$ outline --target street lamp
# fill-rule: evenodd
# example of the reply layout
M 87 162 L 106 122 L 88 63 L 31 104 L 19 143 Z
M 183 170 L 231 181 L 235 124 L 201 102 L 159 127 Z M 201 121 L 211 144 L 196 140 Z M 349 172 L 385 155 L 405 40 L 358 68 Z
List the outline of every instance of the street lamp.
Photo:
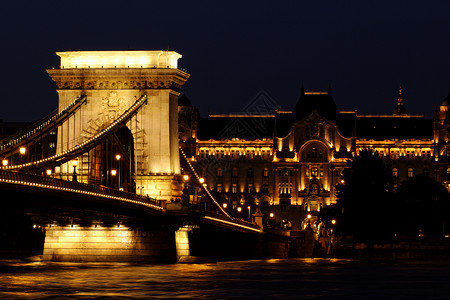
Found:
M 183 201 L 182 205 L 188 206 L 190 201 L 190 198 L 188 184 L 189 176 L 188 174 L 184 174 L 183 177 L 184 182 L 183 191 Z
M 118 186 L 120 191 L 121 185 L 121 179 L 120 177 L 121 173 L 120 169 L 121 171 L 121 162 L 120 164 L 121 155 L 117 153 L 115 157 L 118 162 Z
M 274 213 L 272 211 L 269 215 L 270 218 L 274 218 Z
M 239 206 L 238 208 L 237 206 L 237 211 L 240 213 L 242 210 L 243 209 Z
M 114 176 L 118 175 L 117 174 L 117 170 L 113 169 L 111 171 L 111 175 Z
M 23 156 L 24 156 L 26 152 L 26 148 L 25 147 L 21 147 L 19 148 L 20 158 L 20 164 L 22 164 L 23 160 Z
M 248 211 L 249 221 L 251 221 L 251 206 L 247 206 Z
M 47 169 L 46 172 L 46 173 L 49 177 L 50 175 L 51 177 L 52 171 L 51 169 Z
M 72 160 L 72 165 L 74 169 L 73 174 L 72 181 L 77 182 L 77 177 L 76 170 L 77 164 L 77 160 Z
M 202 176 L 200 179 L 199 177 L 199 181 L 202 185 L 205 181 L 205 180 Z
M 227 207 L 227 203 L 223 203 L 223 205 L 222 205 L 225 210 Z
M 8 164 L 8 160 L 7 159 L 3 159 L 2 161 L 2 165 L 5 166 L 9 165 Z

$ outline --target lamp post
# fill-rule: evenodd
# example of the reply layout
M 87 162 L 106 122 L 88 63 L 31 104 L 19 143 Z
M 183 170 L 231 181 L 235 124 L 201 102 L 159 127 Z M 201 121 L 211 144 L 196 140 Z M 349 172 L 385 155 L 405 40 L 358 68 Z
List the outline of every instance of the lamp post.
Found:
M 77 182 L 77 177 L 76 170 L 77 164 L 77 160 L 72 160 L 72 165 L 74 169 L 73 172 L 72 180 L 73 182 Z
M 9 165 L 8 164 L 8 160 L 7 159 L 3 159 L 2 161 L 2 165 L 5 166 Z
M 120 158 L 121 160 L 121 155 L 119 154 L 118 153 L 115 157 L 118 163 L 118 187 L 120 191 L 121 188 L 121 163 Z
M 190 201 L 189 194 L 189 190 L 188 185 L 189 175 L 185 174 L 186 175 L 183 175 L 184 184 L 183 191 L 183 199 L 182 206 L 188 206 L 189 204 L 189 199 Z
M 25 147 L 21 147 L 19 148 L 20 158 L 20 164 L 24 163 L 23 162 L 23 156 L 24 156 L 26 152 L 26 148 Z
M 46 175 L 49 176 L 53 175 L 52 174 L 52 170 L 51 169 L 47 169 L 46 171 Z

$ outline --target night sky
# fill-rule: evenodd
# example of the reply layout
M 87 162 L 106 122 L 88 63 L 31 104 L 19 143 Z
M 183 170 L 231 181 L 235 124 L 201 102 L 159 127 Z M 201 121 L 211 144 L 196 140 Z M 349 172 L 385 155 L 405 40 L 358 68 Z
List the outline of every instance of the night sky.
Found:
M 238 112 L 262 90 L 285 110 L 291 110 L 299 97 L 302 83 L 307 90 L 324 91 L 331 85 L 335 102 L 340 110 L 357 110 L 361 114 L 391 114 L 395 105 L 399 84 L 402 83 L 405 105 L 409 113 L 431 117 L 436 106 L 447 96 L 450 85 L 450 1 L 227 1 L 222 3 L 211 1 L 200 2 L 186 1 L 103 1 L 10 0 L 2 2 L 0 13 L 1 51 L 2 66 L 0 119 L 7 121 L 28 121 L 41 119 L 57 108 L 56 87 L 44 70 L 60 66 L 55 51 L 98 50 L 174 50 L 183 55 L 178 64 L 192 75 L 185 87 L 185 92 L 195 106 L 199 107 L 201 114 Z

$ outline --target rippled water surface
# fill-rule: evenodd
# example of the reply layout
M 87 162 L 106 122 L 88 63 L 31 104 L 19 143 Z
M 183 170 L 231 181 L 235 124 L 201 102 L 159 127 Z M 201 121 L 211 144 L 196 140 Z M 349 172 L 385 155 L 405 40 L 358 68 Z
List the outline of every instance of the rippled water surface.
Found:
M 0 262 L 0 299 L 59 299 L 63 298 L 90 299 L 105 299 L 116 298 L 139 299 L 159 298 L 230 299 L 329 299 L 450 299 L 450 262 L 408 262 L 378 263 L 358 262 L 346 260 L 304 259 L 290 259 L 237 262 L 224 262 L 208 264 L 146 265 L 112 264 L 25 263 L 10 261 Z

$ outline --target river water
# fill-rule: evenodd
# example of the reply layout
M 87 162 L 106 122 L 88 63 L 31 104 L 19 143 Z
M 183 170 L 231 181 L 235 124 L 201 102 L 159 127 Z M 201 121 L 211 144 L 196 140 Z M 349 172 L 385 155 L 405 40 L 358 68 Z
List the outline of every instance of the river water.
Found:
M 450 262 L 395 262 L 379 263 L 332 259 L 290 259 L 286 260 L 261 260 L 204 264 L 144 265 L 118 264 L 35 263 L 27 263 L 16 261 L 0 261 L 0 299 L 59 299 L 63 298 L 90 299 L 153 299 L 157 298 L 168 299 L 336 299 L 450 299 Z

